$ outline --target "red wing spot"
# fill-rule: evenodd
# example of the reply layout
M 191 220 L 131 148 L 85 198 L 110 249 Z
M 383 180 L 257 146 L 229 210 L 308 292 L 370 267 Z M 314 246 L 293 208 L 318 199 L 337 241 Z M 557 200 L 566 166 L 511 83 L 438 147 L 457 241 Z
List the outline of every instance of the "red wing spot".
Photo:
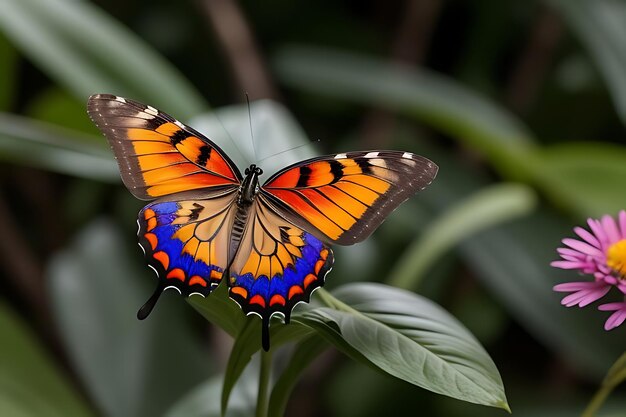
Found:
M 319 274 L 319 273 L 325 262 L 323 259 L 321 259 L 317 261 L 314 267 L 315 274 Z
M 299 294 L 303 294 L 304 291 L 303 290 L 300 286 L 297 285 L 293 285 L 289 290 L 288 297 L 290 300 L 295 296 Z
M 279 295 L 280 294 L 276 294 L 270 298 L 270 306 L 272 306 L 275 304 L 279 304 L 284 306 L 286 302 L 283 296 Z
M 223 273 L 215 270 L 211 270 L 210 277 L 211 280 L 217 281 L 221 280 Z
M 231 287 L 230 292 L 238 295 L 245 299 L 246 299 L 248 294 L 246 289 L 242 287 Z
M 150 231 L 154 229 L 157 225 L 157 221 L 156 217 L 152 217 L 147 220 L 147 231 Z
M 183 270 L 179 268 L 175 268 L 168 273 L 166 277 L 168 279 L 177 279 L 183 282 L 185 281 L 185 274 Z
M 144 218 L 147 220 L 151 218 L 156 216 L 155 212 L 151 209 L 145 209 L 144 212 Z
M 163 266 L 164 269 L 167 270 L 169 266 L 169 256 L 163 251 L 158 251 L 160 252 L 155 252 L 153 255 L 154 259 L 158 260 Z
M 197 284 L 202 286 L 203 287 L 207 287 L 207 284 L 205 280 L 201 277 L 197 275 L 195 275 L 191 277 L 188 284 L 191 286 Z
M 328 253 L 328 249 L 323 249 L 320 253 L 320 257 L 322 260 L 326 260 L 329 252 Z
M 264 308 L 265 308 L 266 304 L 264 299 L 261 295 L 257 294 L 252 297 L 249 302 L 251 304 L 255 304 L 259 305 Z
M 152 233 L 146 233 L 144 236 L 145 239 L 150 243 L 152 250 L 155 250 L 158 243 L 158 239 L 156 235 Z
M 306 289 L 310 285 L 317 280 L 317 278 L 316 276 L 312 274 L 309 274 L 305 277 L 304 282 L 304 288 Z

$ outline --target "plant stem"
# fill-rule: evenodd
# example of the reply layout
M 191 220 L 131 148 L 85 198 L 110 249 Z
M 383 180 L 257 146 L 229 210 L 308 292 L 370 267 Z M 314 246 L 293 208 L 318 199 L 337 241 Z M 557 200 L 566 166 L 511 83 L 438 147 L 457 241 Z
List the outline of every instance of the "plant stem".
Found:
M 601 385 L 594 395 L 586 408 L 581 415 L 581 417 L 594 417 L 614 389 L 617 386 L 626 379 L 626 352 L 624 352 L 621 357 L 617 360 L 608 372 Z
M 255 417 L 267 417 L 269 383 L 269 379 L 271 372 L 272 357 L 270 352 L 266 352 L 262 350 L 260 353 L 260 364 L 259 379 L 257 403 Z

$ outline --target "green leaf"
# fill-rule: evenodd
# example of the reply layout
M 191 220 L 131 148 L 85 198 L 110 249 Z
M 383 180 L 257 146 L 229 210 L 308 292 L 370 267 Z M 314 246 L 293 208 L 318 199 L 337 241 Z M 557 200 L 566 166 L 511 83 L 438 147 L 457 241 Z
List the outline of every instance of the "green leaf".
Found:
M 303 319 L 336 328 L 346 343 L 356 350 L 381 370 L 403 380 L 431 391 L 473 403 L 497 407 L 509 410 L 500 376 L 490 357 L 474 337 L 452 316 L 433 302 L 410 292 L 379 284 L 363 283 L 344 285 L 333 293 L 345 305 L 341 310 L 330 308 L 311 309 L 303 314 Z
M 2 339 L 0 346 L 0 415 L 17 417 L 46 416 L 54 417 L 71 416 L 75 417 L 94 416 L 77 393 L 72 390 L 71 386 L 39 345 L 37 340 L 20 320 L 4 305 L 0 303 L 0 332 Z
M 0 158 L 8 162 L 24 164 L 29 166 L 84 178 L 108 182 L 119 182 L 119 171 L 111 153 L 107 148 L 105 140 L 99 141 L 99 138 L 31 119 L 6 113 L 0 113 Z
M 223 282 L 207 297 L 195 296 L 187 298 L 187 302 L 197 310 L 206 320 L 217 325 L 233 337 L 238 334 L 245 322 L 245 317 L 239 307 L 235 302 L 228 298 L 228 294 L 227 285 Z
M 177 294 L 165 293 L 150 318 L 143 321 L 136 320 L 136 310 L 149 296 L 156 279 L 148 268 L 138 269 L 142 256 L 136 245 L 126 246 L 114 224 L 102 220 L 93 223 L 83 231 L 68 248 L 54 257 L 47 270 L 55 316 L 76 370 L 86 385 L 92 397 L 104 414 L 116 416 L 153 416 L 158 414 L 182 394 L 208 376 L 208 368 L 211 362 L 192 333 L 185 315 L 183 299 Z M 137 259 L 137 264 L 131 263 L 130 259 Z
M 626 151 L 624 147 L 608 143 L 596 142 L 590 143 L 578 142 L 551 146 L 541 151 L 540 156 L 541 166 L 535 171 L 539 181 L 554 203 L 560 205 L 564 210 L 568 210 L 579 216 L 587 216 L 598 217 L 608 213 L 616 214 L 620 210 L 624 208 L 624 200 L 622 195 L 615 191 L 621 189 L 626 182 Z
M 222 417 L 220 409 L 220 394 L 222 390 L 222 382 L 224 377 L 220 375 L 201 384 L 179 400 L 170 410 L 164 414 L 164 417 Z M 254 415 L 257 395 L 258 371 L 258 366 L 251 365 L 245 371 L 242 377 L 238 381 L 233 390 L 233 398 L 224 417 L 250 417 Z
M 317 336 L 312 336 L 298 343 L 287 365 L 276 382 L 272 391 L 268 408 L 268 417 L 279 417 L 283 416 L 291 393 L 302 373 L 311 363 L 317 357 L 328 348 L 328 344 L 324 339 Z
M 93 93 L 112 93 L 140 100 L 174 114 L 183 121 L 207 109 L 206 103 L 174 67 L 163 59 L 142 40 L 90 2 L 63 0 L 0 0 L 0 29 L 14 42 L 16 46 L 53 79 L 70 90 L 82 101 Z
M 498 184 L 483 188 L 449 208 L 431 223 L 418 239 L 406 250 L 390 274 L 391 279 L 389 284 L 393 286 L 408 289 L 415 289 L 431 266 L 456 244 L 476 233 L 517 217 L 526 215 L 536 207 L 536 197 L 534 191 L 529 187 L 519 184 Z
M 624 41 L 626 37 L 626 5 L 623 1 L 601 0 L 548 0 L 549 4 L 556 8 L 565 19 L 568 24 L 586 47 L 589 54 L 593 57 L 600 72 L 604 77 L 607 83 L 617 111 L 622 121 L 626 125 L 626 80 L 623 76 L 626 72 L 626 45 Z
M 236 338 L 230 355 L 225 374 L 221 403 L 222 409 L 224 412 L 227 408 L 232 389 L 252 359 L 253 355 L 261 349 L 261 329 L 262 325 L 257 316 L 248 316 L 245 323 Z M 311 334 L 311 330 L 309 327 L 297 322 L 293 322 L 288 325 L 283 324 L 278 320 L 274 319 L 270 328 L 270 335 L 271 349 L 274 350 L 278 347 L 287 342 L 295 340 L 299 340 Z M 243 312 L 239 311 L 238 315 L 243 316 Z
M 413 70 L 399 68 L 383 60 L 325 49 L 301 47 L 284 48 L 274 59 L 274 65 L 281 81 L 290 86 L 315 93 L 381 107 L 413 116 L 458 139 L 487 156 L 495 166 L 516 177 L 523 175 L 526 168 L 524 156 L 534 148 L 533 138 L 526 128 L 514 117 L 478 93 L 467 89 L 451 80 L 425 69 Z

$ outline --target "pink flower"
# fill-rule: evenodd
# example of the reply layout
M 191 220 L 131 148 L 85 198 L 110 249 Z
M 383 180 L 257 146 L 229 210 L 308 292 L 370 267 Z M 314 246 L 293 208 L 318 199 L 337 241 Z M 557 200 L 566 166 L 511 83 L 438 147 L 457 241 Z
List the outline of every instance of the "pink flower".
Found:
M 562 299 L 561 303 L 568 307 L 575 306 L 584 307 L 602 298 L 614 287 L 626 295 L 626 211 L 621 210 L 617 219 L 607 215 L 598 220 L 594 219 L 588 219 L 589 230 L 579 227 L 573 228 L 578 238 L 566 238 L 561 241 L 566 247 L 556 249 L 561 259 L 551 263 L 551 266 L 563 269 L 577 270 L 583 274 L 592 275 L 593 279 L 565 283 L 554 286 L 554 291 L 570 293 Z M 615 311 L 606 322 L 605 329 L 609 330 L 619 326 L 626 320 L 626 302 L 605 304 L 598 307 L 603 311 Z

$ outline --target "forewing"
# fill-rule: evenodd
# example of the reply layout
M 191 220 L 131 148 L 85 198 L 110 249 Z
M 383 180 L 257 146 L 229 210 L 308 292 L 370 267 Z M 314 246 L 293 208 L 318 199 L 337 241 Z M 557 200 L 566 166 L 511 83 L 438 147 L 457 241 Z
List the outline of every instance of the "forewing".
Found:
M 159 282 L 155 293 L 137 315 L 142 319 L 149 314 L 162 291 L 171 287 L 175 288 L 183 295 L 187 296 L 196 293 L 206 296 L 218 285 L 228 265 L 229 259 L 228 246 L 236 209 L 236 191 L 207 195 L 199 195 L 192 199 L 190 193 L 180 195 L 180 199 L 173 201 L 159 201 L 151 203 L 141 210 L 138 221 L 139 227 L 139 242 L 145 253 L 148 263 L 156 272 Z
M 241 176 L 234 163 L 212 142 L 200 133 L 158 110 L 135 101 L 107 94 L 98 94 L 90 97 L 88 101 L 88 112 L 90 117 L 107 138 L 116 156 L 124 184 L 137 198 L 148 200 L 184 191 L 212 187 L 230 187 L 239 185 Z
M 352 152 L 315 158 L 292 165 L 269 178 L 262 188 L 262 194 L 276 210 L 296 225 L 315 234 L 324 241 L 346 245 L 350 245 L 364 240 L 381 224 L 388 215 L 413 194 L 429 185 L 435 177 L 438 167 L 428 159 L 408 152 L 388 151 L 370 151 L 368 152 Z
M 229 291 L 230 297 L 238 303 L 246 314 L 255 313 L 263 319 L 263 348 L 269 350 L 269 322 L 272 315 L 279 313 L 285 317 L 285 322 L 289 321 L 290 314 L 295 305 L 301 301 L 308 302 L 313 291 L 324 284 L 325 275 L 330 271 L 334 259 L 331 249 L 313 235 L 290 223 L 272 210 L 263 197 L 259 196 L 251 207 L 249 216 L 239 249 L 230 268 Z

